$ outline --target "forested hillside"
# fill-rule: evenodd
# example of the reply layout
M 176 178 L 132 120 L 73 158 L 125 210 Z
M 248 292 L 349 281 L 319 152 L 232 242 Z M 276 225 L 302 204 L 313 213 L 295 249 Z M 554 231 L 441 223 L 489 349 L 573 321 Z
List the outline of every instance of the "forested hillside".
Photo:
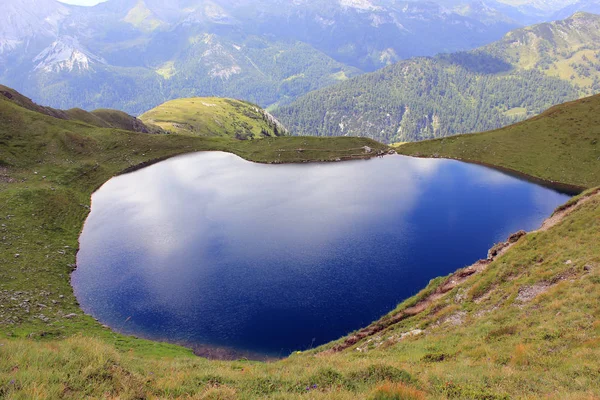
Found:
M 424 157 L 443 157 L 494 165 L 548 181 L 568 182 L 572 185 L 583 187 L 591 187 L 600 185 L 600 94 L 568 103 L 558 105 L 531 119 L 493 131 L 451 137 L 400 145 L 396 149 L 399 154 Z
M 490 7 L 473 6 L 470 0 L 457 0 L 444 5 L 429 1 L 364 0 L 311 1 L 271 0 L 222 0 L 217 2 L 205 0 L 113 0 L 90 7 L 75 7 L 53 0 L 3 0 L 0 16 L 0 81 L 28 95 L 38 102 L 58 108 L 80 107 L 89 110 L 101 107 L 115 108 L 137 115 L 168 100 L 177 98 L 216 96 L 243 99 L 264 107 L 286 104 L 301 95 L 412 56 L 433 55 L 440 52 L 472 49 L 497 39 L 521 23 Z M 443 34 L 445 41 L 437 40 Z
M 302 97 L 291 105 L 282 107 L 275 111 L 275 115 L 295 134 L 327 136 L 365 136 L 389 143 L 420 140 L 493 129 L 519 121 L 537 114 L 551 106 L 599 91 L 600 63 L 597 57 L 600 50 L 600 16 L 580 13 L 566 20 L 514 31 L 498 42 L 474 51 L 440 55 L 432 58 L 417 58 L 401 62 L 371 74 L 361 76 L 338 85 L 319 90 Z

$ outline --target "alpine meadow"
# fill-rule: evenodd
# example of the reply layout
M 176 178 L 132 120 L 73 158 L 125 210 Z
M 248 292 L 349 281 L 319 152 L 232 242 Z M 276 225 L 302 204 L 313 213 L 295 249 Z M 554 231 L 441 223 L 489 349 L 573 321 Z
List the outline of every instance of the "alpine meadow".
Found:
M 53 0 L 4 0 L 0 6 L 0 399 L 367 399 L 372 400 L 513 399 L 600 400 L 600 31 L 599 0 L 108 0 L 95 5 L 73 5 Z

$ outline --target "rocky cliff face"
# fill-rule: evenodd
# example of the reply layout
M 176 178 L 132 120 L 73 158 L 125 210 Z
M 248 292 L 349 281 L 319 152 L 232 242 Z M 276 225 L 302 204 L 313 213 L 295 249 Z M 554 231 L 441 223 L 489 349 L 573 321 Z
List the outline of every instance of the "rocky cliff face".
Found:
M 52 72 L 56 73 L 63 72 L 75 72 L 92 71 L 95 64 L 106 64 L 106 61 L 90 52 L 83 47 L 76 38 L 65 36 L 57 39 L 34 58 L 33 61 L 36 65 L 35 70 L 40 70 L 46 72 Z
M 70 14 L 69 7 L 62 4 L 54 0 L 2 0 L 2 11 L 0 14 L 0 43 L 15 42 L 22 42 L 29 38 L 40 35 L 52 38 L 57 36 L 61 26 L 66 19 Z

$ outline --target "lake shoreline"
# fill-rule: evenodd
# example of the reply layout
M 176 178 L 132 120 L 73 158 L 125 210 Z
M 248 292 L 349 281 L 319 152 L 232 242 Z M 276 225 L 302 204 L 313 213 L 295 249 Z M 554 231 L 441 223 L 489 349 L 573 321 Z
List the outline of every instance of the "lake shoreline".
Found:
M 216 360 L 226 360 L 247 359 L 259 361 L 268 361 L 275 360 L 287 357 L 287 353 L 285 356 L 281 355 L 274 357 L 270 353 L 261 354 L 255 353 L 250 355 L 248 351 L 241 351 L 232 348 L 220 346 L 207 345 L 200 342 L 183 342 L 179 340 L 169 340 L 162 337 L 151 334 L 145 337 L 148 339 L 182 346 L 191 350 L 196 355 L 204 358 Z M 184 152 L 147 161 L 125 169 L 118 175 L 122 175 L 139 170 L 165 160 L 173 158 L 180 155 L 193 154 L 208 154 L 209 151 L 200 151 L 198 152 Z M 231 152 L 221 151 L 216 151 L 222 153 L 222 157 L 226 157 L 226 154 L 232 154 L 243 161 L 250 161 Z M 252 162 L 256 164 L 269 164 L 271 163 Z M 404 162 L 409 162 L 411 157 L 407 157 Z M 285 164 L 297 164 L 297 162 L 289 162 Z M 399 157 L 397 161 L 400 162 L 403 157 Z M 93 318 L 93 314 L 85 313 Z M 338 160 L 327 160 L 330 162 L 334 162 Z M 389 172 L 394 175 L 394 169 Z M 134 333 L 135 338 L 140 333 Z M 395 161 L 390 158 L 390 162 Z M 143 334 L 139 337 L 144 338 Z M 215 151 L 210 151 L 211 153 L 215 153 Z M 319 163 L 316 160 L 312 162 Z M 128 333 L 120 332 L 126 335 Z M 357 167 L 362 169 L 364 167 Z
M 335 159 L 315 159 L 299 161 L 257 161 L 246 158 L 232 151 L 224 150 L 193 150 L 148 160 L 129 167 L 116 174 L 114 177 L 131 173 L 158 163 L 175 157 L 197 153 L 212 152 L 222 152 L 235 155 L 249 162 L 258 164 L 269 165 L 305 164 L 318 163 L 334 163 L 361 160 L 368 160 L 379 157 L 383 157 L 387 155 L 396 155 L 395 149 L 386 152 L 368 153 L 362 155 L 342 156 Z
M 541 185 L 571 195 L 578 195 L 590 188 L 582 186 L 565 183 L 542 178 L 532 175 L 507 167 L 497 165 L 476 160 L 466 159 L 455 157 L 418 155 L 399 154 L 410 157 L 425 159 L 443 159 L 463 162 L 470 164 L 478 165 L 499 171 L 511 176 L 524 180 L 528 182 Z
M 436 301 L 440 299 L 443 295 L 460 286 L 473 276 L 480 274 L 491 264 L 519 243 L 521 239 L 529 235 L 546 231 L 557 225 L 578 208 L 600 194 L 600 188 L 596 188 L 557 208 L 554 213 L 544 220 L 539 228 L 529 231 L 521 231 L 511 234 L 504 242 L 498 243 L 489 249 L 487 259 L 481 259 L 469 266 L 459 269 L 447 276 L 434 279 L 444 279 L 429 294 L 412 305 L 404 308 L 395 310 L 354 334 L 335 341 L 337 344 L 320 352 L 324 354 L 331 354 L 340 352 L 352 347 L 364 339 L 375 335 L 408 318 L 419 314 L 423 312 Z M 409 333 L 408 337 L 423 334 L 428 330 L 418 330 Z M 431 284 L 423 289 L 425 291 Z
M 410 157 L 425 159 L 443 159 L 463 162 L 470 164 L 478 165 L 496 170 L 531 183 L 538 184 L 567 194 L 574 195 L 580 194 L 590 188 L 547 179 L 531 175 L 515 169 L 481 161 L 461 158 L 457 157 L 445 157 L 421 155 L 411 155 L 398 153 L 393 149 L 386 152 L 380 152 L 373 154 L 366 153 L 360 156 L 341 157 L 334 159 L 320 159 L 297 161 L 257 161 L 246 158 L 232 151 L 224 150 L 192 150 L 153 159 L 128 167 L 114 175 L 113 177 L 124 175 L 175 157 L 197 153 L 219 151 L 235 155 L 247 161 L 254 163 L 268 165 L 304 164 L 319 163 L 334 163 L 358 160 L 368 160 L 389 155 L 399 155 Z M 93 191 L 97 191 L 105 182 Z

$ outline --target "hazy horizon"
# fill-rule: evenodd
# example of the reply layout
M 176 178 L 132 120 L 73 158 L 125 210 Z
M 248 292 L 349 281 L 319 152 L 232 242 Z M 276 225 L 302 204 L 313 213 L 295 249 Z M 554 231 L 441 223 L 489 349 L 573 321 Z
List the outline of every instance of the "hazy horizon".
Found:
M 106 1 L 108 0 L 57 0 L 60 2 L 67 4 L 77 5 L 84 6 L 93 6 Z

